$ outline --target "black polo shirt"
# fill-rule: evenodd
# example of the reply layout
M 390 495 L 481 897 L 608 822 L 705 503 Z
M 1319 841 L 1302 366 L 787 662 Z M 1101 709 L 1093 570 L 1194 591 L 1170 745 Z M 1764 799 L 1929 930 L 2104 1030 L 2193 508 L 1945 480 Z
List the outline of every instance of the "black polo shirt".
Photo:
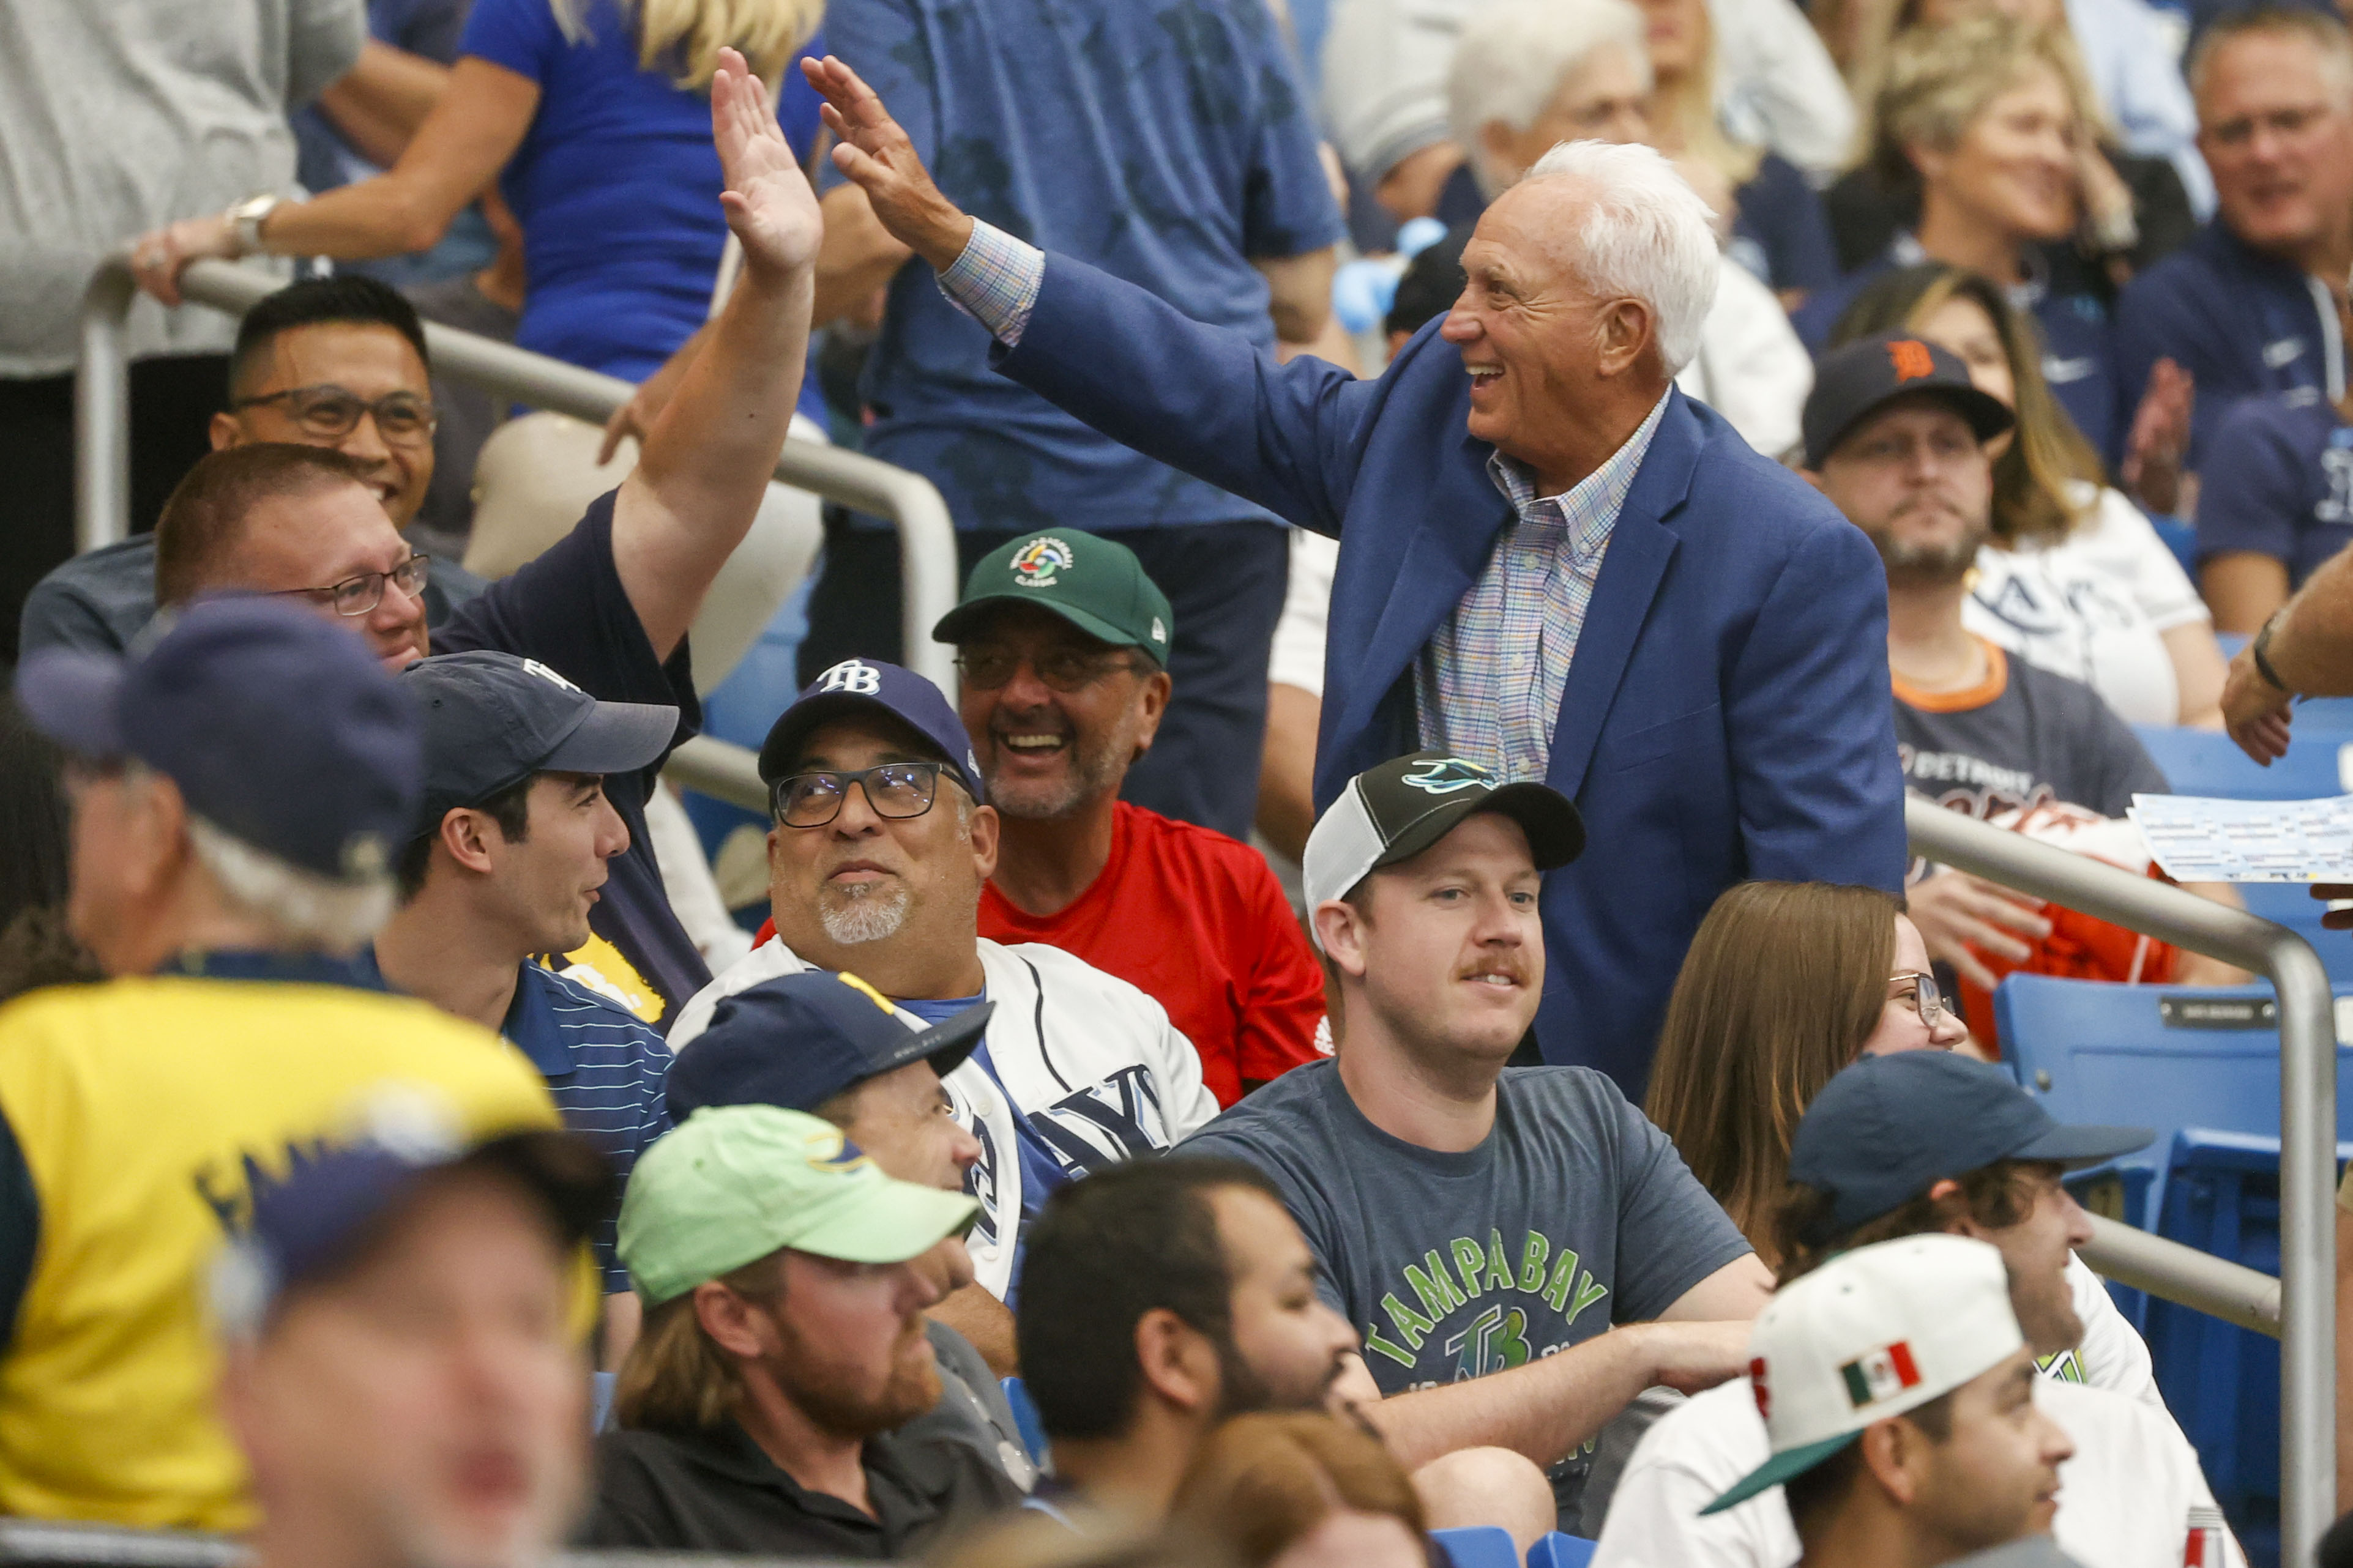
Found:
M 862 1454 L 873 1518 L 839 1498 L 802 1489 L 765 1454 L 739 1425 L 732 1421 L 714 1431 L 688 1434 L 639 1430 L 607 1433 L 597 1440 L 596 1502 L 580 1536 L 580 1545 L 768 1556 L 881 1560 L 912 1556 L 950 1531 L 1019 1501 L 1022 1494 L 972 1446 L 956 1440 L 910 1440 L 892 1434 L 868 1440 Z

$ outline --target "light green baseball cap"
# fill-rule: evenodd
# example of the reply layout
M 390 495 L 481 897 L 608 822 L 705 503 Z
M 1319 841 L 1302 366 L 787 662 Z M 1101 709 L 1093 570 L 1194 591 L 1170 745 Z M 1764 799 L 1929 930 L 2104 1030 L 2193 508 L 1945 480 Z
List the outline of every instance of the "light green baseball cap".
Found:
M 700 1109 L 638 1158 L 629 1180 L 618 1220 L 617 1252 L 644 1303 L 653 1307 L 784 1247 L 849 1262 L 885 1264 L 908 1260 L 968 1226 L 979 1207 L 970 1196 L 890 1178 L 833 1124 L 811 1115 L 767 1104 Z

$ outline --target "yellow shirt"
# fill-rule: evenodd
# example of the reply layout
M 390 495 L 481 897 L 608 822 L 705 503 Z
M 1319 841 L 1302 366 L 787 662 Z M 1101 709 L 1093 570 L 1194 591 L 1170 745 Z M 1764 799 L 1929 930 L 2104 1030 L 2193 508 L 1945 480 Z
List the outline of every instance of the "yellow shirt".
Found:
M 254 1166 L 282 1176 L 290 1147 L 344 1132 L 367 1091 L 391 1082 L 438 1092 L 468 1136 L 558 1123 L 543 1082 L 522 1057 L 490 1033 L 415 1001 L 331 984 L 157 976 L 38 991 L 0 1008 L 0 1516 L 80 1519 L 138 1526 L 240 1531 L 255 1522 L 244 1464 L 215 1412 L 219 1358 L 207 1309 L 210 1269 L 230 1223 L 243 1224 Z

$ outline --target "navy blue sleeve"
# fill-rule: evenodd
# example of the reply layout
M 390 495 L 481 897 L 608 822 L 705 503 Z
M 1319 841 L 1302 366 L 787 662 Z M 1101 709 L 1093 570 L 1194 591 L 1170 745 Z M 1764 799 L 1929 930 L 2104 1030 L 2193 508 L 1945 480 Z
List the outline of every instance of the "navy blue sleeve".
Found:
M 2271 556 L 2285 563 L 2294 562 L 2298 529 L 2319 490 L 2318 455 L 2298 438 L 2302 419 L 2274 397 L 2242 399 L 2215 433 L 2200 468 L 2201 487 L 2196 519 L 2197 556 L 2200 563 L 2219 553 L 2242 552 Z
M 40 1222 L 38 1197 L 19 1145 L 5 1114 L 0 1114 L 0 1355 L 4 1355 L 12 1342 L 18 1311 L 28 1289 L 37 1247 Z
M 1735 236 L 1752 239 L 1762 248 L 1768 267 L 1767 282 L 1775 290 L 1801 289 L 1810 292 L 1831 286 L 1841 276 L 1836 251 L 1821 199 L 1799 170 L 1777 155 L 1767 153 L 1760 163 L 1755 177 L 1736 193 Z
M 1245 67 L 1257 78 L 1257 139 L 1243 194 L 1242 229 L 1244 255 L 1250 258 L 1274 259 L 1306 254 L 1336 243 L 1345 229 L 1318 153 L 1318 132 L 1306 109 L 1294 59 L 1269 8 L 1251 0 L 1242 0 L 1236 20 L 1247 29 Z

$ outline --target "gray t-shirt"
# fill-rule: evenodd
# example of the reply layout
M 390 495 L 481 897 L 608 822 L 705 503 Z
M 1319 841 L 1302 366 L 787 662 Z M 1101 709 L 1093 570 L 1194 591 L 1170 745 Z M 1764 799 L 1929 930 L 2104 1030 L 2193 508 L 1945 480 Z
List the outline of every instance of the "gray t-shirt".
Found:
M 1992 666 L 1984 689 L 1931 700 L 1897 688 L 1894 718 L 1902 770 L 1910 789 L 1941 805 L 1986 819 L 2013 808 L 2063 802 L 2113 818 L 2123 818 L 2135 793 L 2168 793 L 2168 781 L 2130 729 L 2088 685 L 2049 672 L 1989 645 Z
M 1596 1337 L 1615 1323 L 1653 1320 L 1709 1275 L 1753 1249 L 1690 1172 L 1668 1138 L 1630 1105 L 1608 1076 L 1582 1068 L 1506 1068 L 1499 1083 L 1495 1128 L 1478 1148 L 1460 1153 L 1431 1152 L 1375 1128 L 1350 1100 L 1333 1061 L 1300 1067 L 1257 1090 L 1181 1145 L 1178 1153 L 1233 1157 L 1262 1170 L 1279 1188 L 1322 1268 L 1321 1292 L 1364 1335 L 1366 1362 L 1387 1395 L 1506 1370 Z M 1554 1471 L 1556 1490 L 1570 1518 L 1589 1455 L 1580 1452 Z

